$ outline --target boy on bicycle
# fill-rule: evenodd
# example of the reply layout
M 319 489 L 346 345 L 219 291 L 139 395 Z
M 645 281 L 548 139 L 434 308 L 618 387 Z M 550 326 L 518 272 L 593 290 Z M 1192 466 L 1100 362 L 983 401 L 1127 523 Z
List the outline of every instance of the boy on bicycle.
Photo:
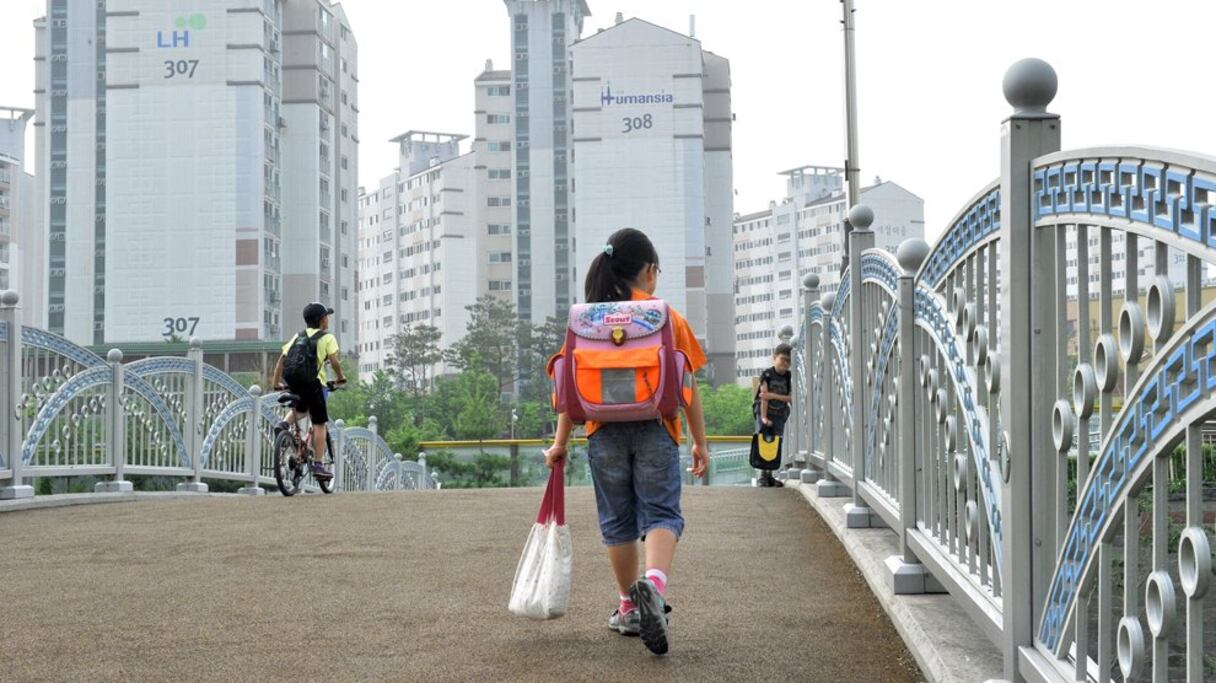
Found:
M 306 329 L 284 345 L 274 371 L 272 385 L 279 390 L 285 389 L 298 396 L 299 400 L 280 428 L 298 420 L 306 413 L 310 416 L 314 458 L 312 465 L 313 478 L 323 479 L 333 477 L 323 464 L 326 445 L 328 416 L 325 392 L 327 381 L 325 362 L 329 362 L 336 376 L 336 384 L 344 384 L 346 380 L 339 361 L 339 346 L 333 334 L 329 333 L 329 317 L 335 311 L 320 303 L 314 302 L 304 306 L 303 313 Z

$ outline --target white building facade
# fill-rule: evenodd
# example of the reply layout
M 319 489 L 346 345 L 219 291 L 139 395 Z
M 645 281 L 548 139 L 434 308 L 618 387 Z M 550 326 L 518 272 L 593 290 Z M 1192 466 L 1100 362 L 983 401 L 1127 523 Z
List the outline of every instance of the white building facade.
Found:
M 393 335 L 419 325 L 430 325 L 440 330 L 440 347 L 449 348 L 465 335 L 470 316 L 467 308 L 486 295 L 513 302 L 514 248 L 512 217 L 512 131 L 513 105 L 511 72 L 496 69 L 488 60 L 484 71 L 475 78 L 475 135 L 470 153 L 460 154 L 464 136 L 411 131 L 391 141 L 399 145 L 399 168 L 382 180 L 377 190 L 359 196 L 359 305 L 361 314 L 358 344 L 360 370 L 368 374 L 387 369 Z M 432 369 L 432 377 L 443 375 L 448 369 L 442 362 Z
M 33 115 L 33 110 L 5 107 L 0 107 L 0 290 L 16 289 L 25 297 L 26 284 L 24 275 L 33 274 L 21 266 L 30 255 L 24 253 L 24 242 L 37 221 L 38 207 L 35 197 L 35 178 L 24 170 L 26 125 Z M 27 315 L 24 323 L 35 322 Z M 37 301 L 36 292 L 30 295 Z
M 109 344 L 199 337 L 204 340 L 276 340 L 295 331 L 303 303 L 320 299 L 336 308 L 335 331 L 353 331 L 353 274 L 356 171 L 356 47 L 341 7 L 326 0 L 221 0 L 167 4 L 159 0 L 48 0 L 48 17 L 37 22 L 37 139 L 43 182 L 47 328 L 82 344 Z
M 798 312 L 802 307 L 801 279 L 812 272 L 820 277 L 820 292 L 829 291 L 838 286 L 844 250 L 844 221 L 847 211 L 842 169 L 808 166 L 782 173 L 787 176 L 787 196 L 782 202 L 770 204 L 769 210 L 736 217 L 734 227 L 736 370 L 737 383 L 747 385 L 771 364 L 771 356 L 779 340 L 778 333 L 786 324 L 798 330 Z M 893 252 L 904 239 L 924 237 L 923 200 L 895 183 L 878 181 L 861 190 L 861 201 L 874 210 L 875 246 Z
M 713 377 L 733 380 L 735 352 L 732 241 L 733 200 L 729 61 L 704 50 L 698 40 L 639 19 L 619 20 L 616 25 L 573 44 L 575 184 L 576 240 L 575 279 L 581 299 L 581 279 L 612 233 L 625 226 L 645 231 L 657 247 L 663 271 L 656 294 L 684 313 L 710 357 Z
M 572 168 L 572 88 L 569 48 L 581 35 L 584 19 L 591 14 L 585 0 L 504 0 L 511 24 L 513 123 L 513 169 L 514 293 L 520 318 L 538 324 L 553 315 L 564 316 L 575 296 L 573 247 L 574 226 Z

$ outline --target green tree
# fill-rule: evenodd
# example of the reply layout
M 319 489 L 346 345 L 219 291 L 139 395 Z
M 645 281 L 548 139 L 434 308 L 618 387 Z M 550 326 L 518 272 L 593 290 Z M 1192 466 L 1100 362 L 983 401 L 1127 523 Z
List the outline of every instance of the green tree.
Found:
M 511 388 L 519 377 L 521 324 L 518 318 L 513 304 L 491 295 L 485 295 L 466 308 L 471 313 L 465 336 L 448 350 L 447 356 L 450 363 L 463 371 L 474 369 L 484 370 L 496 378 L 501 392 Z
M 714 389 L 704 382 L 699 385 L 706 426 L 707 435 L 747 435 L 752 433 L 755 427 L 752 409 L 753 393 L 750 389 L 734 384 L 723 384 Z
M 472 370 L 464 373 L 456 380 L 457 388 L 456 396 L 457 405 L 453 420 L 453 434 L 457 440 L 479 440 L 496 438 L 503 433 L 504 423 L 500 402 L 500 387 L 494 375 L 483 371 Z
M 389 352 L 386 364 L 390 375 L 397 381 L 398 385 L 409 389 L 416 400 L 430 388 L 432 368 L 443 359 L 443 352 L 439 345 L 442 333 L 438 328 L 428 325 L 418 325 L 409 327 L 391 337 L 387 341 Z

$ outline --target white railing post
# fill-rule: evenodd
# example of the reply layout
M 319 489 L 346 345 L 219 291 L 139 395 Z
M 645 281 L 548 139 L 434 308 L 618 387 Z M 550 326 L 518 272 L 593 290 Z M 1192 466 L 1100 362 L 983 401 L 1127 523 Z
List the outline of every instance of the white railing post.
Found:
M 427 469 L 427 464 L 426 453 L 423 451 L 419 451 L 418 456 L 418 460 L 422 474 L 422 478 L 419 482 L 419 489 L 423 489 L 427 488 L 426 483 L 426 479 L 431 476 Z
M 832 314 L 835 301 L 835 292 L 829 291 L 822 295 L 821 303 L 824 313 L 822 331 L 823 357 L 821 367 L 823 374 L 822 407 L 824 414 L 822 441 L 823 445 L 825 465 L 823 476 L 817 483 L 817 495 L 822 498 L 833 497 L 842 497 L 848 494 L 848 488 L 834 476 L 831 470 L 831 464 L 835 458 L 834 451 L 835 431 L 839 428 L 833 375 L 835 347 L 831 342 Z
M 796 446 L 788 442 L 791 441 L 783 436 L 781 446 L 781 454 L 780 471 L 775 473 L 778 479 L 785 479 L 788 475 L 788 471 L 793 462 L 791 448 Z M 782 327 L 778 334 L 778 338 L 781 343 L 792 345 L 794 340 L 794 330 L 792 326 L 788 325 Z M 787 426 L 786 435 L 791 431 Z M 793 389 L 791 381 L 791 391 Z
M 205 493 L 209 491 L 209 486 L 201 481 L 202 467 L 201 451 L 203 438 L 202 429 L 202 419 L 204 400 L 203 355 L 200 340 L 195 336 L 190 341 L 187 359 L 192 362 L 193 368 L 187 386 L 186 409 L 185 442 L 192 461 L 193 476 L 191 481 L 178 484 L 177 491 Z
M 907 538 L 909 531 L 916 528 L 917 498 L 917 469 L 920 462 L 917 413 L 915 292 L 917 272 L 931 249 L 924 240 L 914 238 L 903 241 L 899 246 L 896 257 L 902 269 L 898 284 L 898 344 L 900 369 L 897 388 L 898 436 L 894 441 L 899 493 L 901 554 L 888 557 L 886 563 L 894 594 L 918 594 L 928 592 L 941 592 L 942 588 L 912 551 Z
M 111 383 L 108 390 L 106 410 L 106 444 L 109 463 L 114 469 L 113 480 L 95 483 L 94 491 L 99 493 L 124 493 L 133 491 L 132 483 L 124 479 L 126 452 L 124 390 L 124 369 L 122 364 L 123 356 L 122 351 L 116 348 L 108 351 L 107 360 L 111 369 Z
M 22 336 L 18 293 L 10 290 L 0 294 L 0 322 L 5 326 L 6 338 L 0 363 L 2 383 L 0 387 L 0 445 L 8 468 L 12 474 L 7 486 L 0 487 L 0 500 L 31 497 L 35 494 L 33 487 L 23 483 L 21 451 L 23 437 L 21 420 L 17 419 L 16 410 L 20 403 L 22 370 Z
M 250 485 L 239 489 L 238 493 L 250 495 L 265 495 L 265 490 L 260 487 L 259 482 L 261 470 L 261 453 L 262 439 L 260 429 L 262 390 L 258 385 L 252 385 L 249 390 L 251 401 L 251 411 L 248 417 L 245 453 L 247 473 L 250 477 Z
M 819 301 L 819 276 L 813 273 L 808 275 L 803 279 L 804 301 L 802 316 L 805 331 L 803 341 L 803 381 L 806 387 L 803 405 L 799 408 L 802 424 L 806 455 L 806 467 L 799 476 L 802 483 L 813 484 L 823 477 L 823 472 L 814 464 L 813 455 L 818 436 L 816 427 L 815 410 L 822 410 L 822 406 L 816 406 L 814 399 L 814 387 L 815 377 L 825 370 L 820 366 L 816 366 L 813 361 L 817 356 L 816 351 L 823 341 L 811 332 L 810 313 L 813 303 Z
M 334 472 L 335 490 L 344 489 L 345 462 L 344 453 L 344 438 L 343 433 L 345 428 L 345 424 L 344 420 L 340 419 L 334 422 L 330 429 L 332 436 L 333 444 Z
M 849 444 L 852 454 L 853 483 L 852 502 L 845 506 L 847 528 L 865 528 L 882 525 L 879 517 L 875 515 L 862 498 L 861 485 L 866 479 L 865 444 L 867 414 L 866 405 L 866 339 L 869 332 L 864 315 L 863 275 L 861 265 L 863 252 L 874 246 L 874 233 L 868 229 L 873 220 L 873 212 L 862 204 L 850 208 L 848 220 L 852 228 L 848 239 L 850 288 L 849 309 L 850 313 L 848 363 L 852 380 L 852 425 Z
M 372 433 L 373 437 L 368 445 L 366 456 L 366 480 L 365 485 L 368 492 L 375 491 L 375 474 L 376 455 L 378 452 L 376 441 L 378 434 L 378 418 L 374 415 L 369 417 L 368 424 L 368 430 Z
M 1002 441 L 993 448 L 1012 447 L 1002 489 L 1000 525 L 1005 566 L 1003 577 L 1003 638 L 1004 677 L 1012 682 L 1024 680 L 1018 670 L 1019 648 L 1034 646 L 1034 633 L 1055 562 L 1054 534 L 1047 535 L 1053 523 L 1052 497 L 1053 477 L 1047 454 L 1055 452 L 1049 415 L 1057 392 L 1054 351 L 1055 302 L 1052 288 L 1055 268 L 1054 233 L 1034 232 L 1032 161 L 1037 157 L 1060 149 L 1060 117 L 1045 111 L 1057 91 L 1056 73 L 1043 61 L 1029 58 L 1012 65 L 1003 81 L 1004 95 L 1015 111 L 1003 124 L 1001 147 L 1000 215 L 1000 312 L 1003 317 L 1000 332 L 1001 376 L 1008 379 L 1001 394 Z

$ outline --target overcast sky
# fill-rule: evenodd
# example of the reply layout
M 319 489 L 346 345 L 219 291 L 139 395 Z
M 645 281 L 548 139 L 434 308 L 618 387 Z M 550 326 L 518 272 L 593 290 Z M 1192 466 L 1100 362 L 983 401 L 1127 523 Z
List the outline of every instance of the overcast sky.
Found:
M 1060 92 L 1050 110 L 1063 116 L 1064 148 L 1109 144 L 1148 144 L 1216 154 L 1216 60 L 1212 45 L 1216 1 L 1191 0 L 856 0 L 861 174 L 867 184 L 877 175 L 897 182 L 925 199 L 927 237 L 933 239 L 970 196 L 998 173 L 1000 121 L 1010 112 L 999 87 L 1006 67 L 1021 57 L 1036 56 L 1048 60 L 1059 73 Z M 686 33 L 693 13 L 703 47 L 732 60 L 736 212 L 745 213 L 763 208 L 784 191 L 778 171 L 805 164 L 842 166 L 844 154 L 840 11 L 839 0 L 588 0 L 592 11 L 583 35 L 610 25 L 618 11 Z M 502 69 L 509 64 L 508 18 L 501 0 L 344 0 L 360 49 L 361 150 L 360 183 L 372 187 L 395 166 L 395 148 L 386 140 L 410 128 L 472 134 L 473 79 L 489 57 Z M 45 13 L 45 0 L 0 0 L 0 105 L 33 107 L 33 19 Z

